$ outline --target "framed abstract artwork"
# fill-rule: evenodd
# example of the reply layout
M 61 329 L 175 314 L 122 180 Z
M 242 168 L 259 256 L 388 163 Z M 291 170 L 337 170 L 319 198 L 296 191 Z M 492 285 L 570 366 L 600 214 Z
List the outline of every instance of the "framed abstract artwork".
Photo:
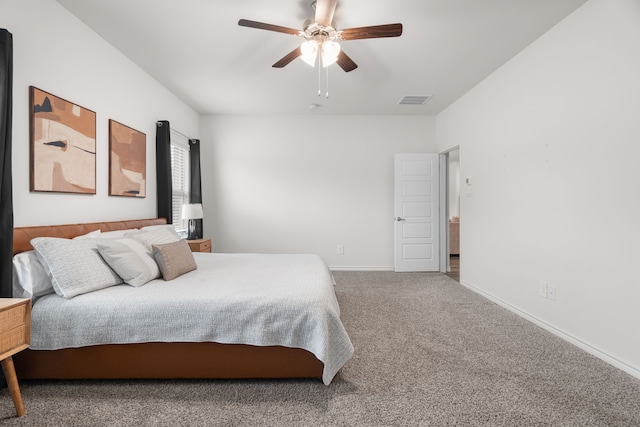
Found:
M 30 191 L 96 194 L 96 113 L 35 87 L 30 86 Z
M 146 197 L 146 135 L 114 120 L 109 120 L 109 195 L 114 196 L 142 197 Z

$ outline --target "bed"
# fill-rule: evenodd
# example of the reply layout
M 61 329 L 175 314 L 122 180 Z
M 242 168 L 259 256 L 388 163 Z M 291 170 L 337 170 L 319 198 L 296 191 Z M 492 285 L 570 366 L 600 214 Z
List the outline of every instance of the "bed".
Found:
M 320 258 L 314 255 L 238 254 L 217 254 L 193 253 L 196 269 L 169 281 L 158 278 L 138 287 L 120 284 L 66 298 L 54 292 L 41 296 L 33 302 L 31 347 L 13 357 L 19 379 L 240 378 L 317 378 L 328 384 L 353 353 L 353 347 L 340 320 L 331 274 Z M 14 229 L 14 254 L 33 250 L 32 241 L 38 237 L 53 237 L 68 239 L 90 235 L 98 229 L 104 233 L 163 226 L 167 222 L 160 218 L 139 220 L 77 224 L 46 227 L 24 227 Z

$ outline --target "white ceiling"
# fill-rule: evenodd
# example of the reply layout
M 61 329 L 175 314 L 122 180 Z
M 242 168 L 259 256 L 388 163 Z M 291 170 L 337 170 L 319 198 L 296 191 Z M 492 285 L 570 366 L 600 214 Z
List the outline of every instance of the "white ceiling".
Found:
M 298 58 L 282 70 L 270 66 L 300 44 L 301 38 L 285 34 L 237 26 L 237 21 L 242 18 L 300 29 L 304 20 L 314 15 L 308 0 L 57 0 L 62 5 L 201 114 L 338 114 L 433 115 L 441 111 L 586 1 L 578 0 L 339 0 L 334 20 L 338 29 L 401 22 L 404 28 L 403 36 L 394 38 L 342 41 L 342 48 L 360 67 L 347 74 L 336 65 L 329 68 L 329 99 L 324 96 L 326 76 L 324 70 L 321 78 L 322 96 L 317 96 L 319 72 Z M 408 95 L 434 95 L 424 106 L 397 105 L 401 98 Z M 321 104 L 317 109 L 310 108 L 311 104 Z

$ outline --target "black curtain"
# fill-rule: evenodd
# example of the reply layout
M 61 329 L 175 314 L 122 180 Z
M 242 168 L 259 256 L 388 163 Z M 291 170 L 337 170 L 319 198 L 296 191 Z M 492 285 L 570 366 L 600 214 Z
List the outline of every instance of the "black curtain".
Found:
M 171 151 L 170 125 L 168 121 L 158 121 L 156 131 L 156 168 L 157 190 L 157 216 L 161 218 L 166 218 L 168 224 L 172 224 L 172 182 Z
M 12 156 L 11 152 L 12 140 L 12 74 L 13 66 L 12 59 L 13 53 L 12 34 L 5 29 L 0 29 L 0 237 L 0 297 L 12 297 L 12 287 L 13 223 L 12 188 Z
M 189 150 L 190 164 L 190 203 L 202 203 L 201 178 L 200 153 L 200 141 L 197 139 L 190 139 L 189 142 L 190 152 Z M 196 231 L 195 229 L 196 238 L 203 238 L 203 219 L 197 219 L 196 221 Z

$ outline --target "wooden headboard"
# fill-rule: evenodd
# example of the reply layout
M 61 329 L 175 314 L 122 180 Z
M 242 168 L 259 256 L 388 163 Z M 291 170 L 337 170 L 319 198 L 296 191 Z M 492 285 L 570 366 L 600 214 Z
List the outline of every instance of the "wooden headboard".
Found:
M 71 238 L 85 234 L 96 230 L 109 231 L 136 228 L 139 228 L 150 225 L 158 225 L 167 223 L 166 218 L 154 218 L 150 219 L 124 220 L 121 221 L 101 222 L 44 226 L 19 227 L 14 228 L 13 245 L 13 254 L 15 254 L 34 249 L 29 242 L 36 237 L 48 237 Z

